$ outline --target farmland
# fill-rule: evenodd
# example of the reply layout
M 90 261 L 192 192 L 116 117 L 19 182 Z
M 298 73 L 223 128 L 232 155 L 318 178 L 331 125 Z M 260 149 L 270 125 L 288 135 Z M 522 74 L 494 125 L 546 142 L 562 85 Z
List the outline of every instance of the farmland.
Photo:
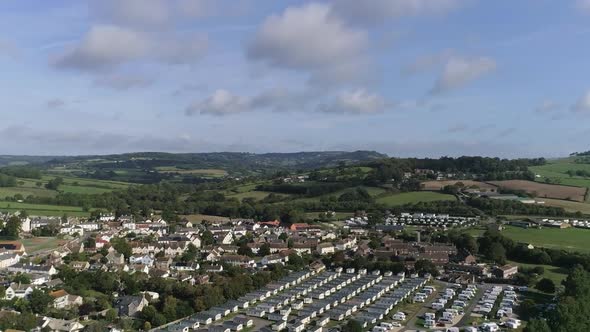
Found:
M 49 249 L 56 248 L 65 243 L 66 241 L 58 239 L 54 237 L 37 237 L 33 238 L 23 239 L 22 242 L 26 249 L 29 254 L 33 253 L 37 251 L 45 250 Z
M 537 178 L 537 181 L 544 182 L 548 180 L 561 184 L 581 187 L 590 188 L 590 178 L 587 178 L 579 176 L 571 176 L 566 172 L 571 171 L 583 171 L 590 172 L 590 164 L 580 163 L 575 162 L 576 158 L 572 157 L 570 158 L 566 158 L 549 161 L 547 164 L 540 166 L 534 166 L 529 168 L 533 173 L 540 175 L 540 178 Z
M 220 169 L 200 169 L 180 168 L 173 166 L 154 167 L 158 172 L 165 173 L 176 173 L 184 175 L 197 175 L 201 176 L 214 178 L 223 177 L 228 175 L 227 171 Z
M 521 180 L 508 180 L 504 181 L 491 181 L 490 183 L 507 189 L 516 190 L 521 190 L 534 195 L 540 198 L 553 198 L 583 202 L 585 197 L 586 188 L 558 185 L 545 184 L 531 181 Z
M 590 214 L 590 203 L 584 202 L 576 202 L 563 200 L 551 199 L 543 199 L 543 200 L 547 206 L 562 207 L 568 212 L 580 212 L 584 214 Z
M 444 180 L 442 181 L 427 181 L 421 183 L 422 189 L 428 191 L 437 191 L 441 190 L 446 186 L 455 184 L 459 182 L 463 183 L 465 187 L 473 187 L 482 189 L 486 189 L 490 190 L 498 188 L 493 185 L 488 183 L 470 180 Z
M 449 201 L 457 199 L 453 195 L 443 194 L 435 192 L 425 191 L 418 192 L 411 192 L 396 194 L 388 196 L 379 197 L 376 202 L 383 204 L 387 206 L 397 206 L 412 203 L 422 202 L 441 201 Z
M 13 196 L 19 194 L 25 197 L 29 196 L 46 197 L 53 197 L 59 193 L 57 192 L 83 194 L 99 194 L 116 190 L 126 189 L 131 184 L 123 182 L 112 181 L 71 177 L 62 177 L 64 183 L 59 186 L 57 190 L 46 189 L 45 186 L 49 181 L 55 178 L 54 176 L 45 175 L 40 179 L 35 179 L 17 178 L 17 187 L 4 187 L 0 188 L 0 199 Z
M 14 212 L 18 211 L 25 210 L 31 215 L 56 216 L 61 216 L 65 214 L 69 216 L 80 216 L 85 217 L 89 216 L 89 212 L 85 212 L 81 207 L 69 206 L 48 205 L 42 204 L 35 204 L 11 202 L 0 201 L 0 211 L 9 212 Z

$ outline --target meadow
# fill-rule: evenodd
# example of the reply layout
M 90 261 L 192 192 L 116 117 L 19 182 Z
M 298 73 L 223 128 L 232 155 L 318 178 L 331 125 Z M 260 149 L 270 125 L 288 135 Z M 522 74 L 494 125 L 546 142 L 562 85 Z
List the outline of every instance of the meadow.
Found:
M 570 177 L 566 172 L 570 170 L 574 171 L 581 170 L 590 172 L 590 164 L 575 163 L 575 158 L 565 158 L 550 161 L 546 164 L 541 166 L 533 166 L 528 168 L 536 174 L 540 175 L 540 178 L 536 178 L 537 181 L 544 182 L 546 178 L 558 180 L 560 184 L 590 188 L 590 178 L 586 178 L 577 176 Z
M 71 216 L 87 217 L 91 214 L 89 212 L 85 212 L 81 207 L 69 206 L 48 205 L 44 204 L 32 204 L 26 203 L 12 202 L 0 201 L 0 211 L 7 212 L 13 212 L 25 210 L 29 215 L 52 216 L 61 216 L 65 214 Z
M 451 195 L 428 191 L 422 191 L 418 192 L 412 192 L 402 193 L 379 197 L 376 202 L 389 206 L 397 206 L 412 203 L 424 202 L 441 201 L 452 201 L 456 200 L 455 196 Z
M 534 228 L 527 229 L 519 227 L 511 226 L 507 225 L 501 234 L 512 239 L 517 242 L 522 243 L 531 244 L 535 246 L 556 249 L 561 249 L 569 251 L 575 251 L 585 253 L 590 253 L 590 246 L 587 245 L 590 243 L 590 230 L 585 229 L 573 228 L 560 229 L 556 228 L 549 228 L 545 227 L 540 229 Z M 479 236 L 485 232 L 484 227 L 475 227 L 470 229 L 466 232 L 474 236 Z
M 205 177 L 209 177 L 216 178 L 223 177 L 228 175 L 227 171 L 220 169 L 194 169 L 180 168 L 173 166 L 163 166 L 154 168 L 159 172 L 164 173 L 176 173 L 184 175 L 199 175 Z

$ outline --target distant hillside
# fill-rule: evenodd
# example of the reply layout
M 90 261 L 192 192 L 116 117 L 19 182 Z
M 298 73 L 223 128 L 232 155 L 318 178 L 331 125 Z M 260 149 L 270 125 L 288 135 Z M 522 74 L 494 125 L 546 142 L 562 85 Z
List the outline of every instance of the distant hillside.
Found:
M 244 176 L 273 173 L 279 171 L 311 170 L 338 166 L 343 163 L 351 165 L 387 158 L 387 156 L 373 151 L 356 151 L 352 152 L 338 151 L 320 152 L 274 153 L 261 154 L 228 152 L 210 153 L 178 153 L 144 152 L 109 155 L 63 156 L 44 157 L 24 156 L 0 156 L 0 166 L 32 164 L 52 174 L 59 175 L 141 183 L 154 183 L 164 180 L 169 180 L 187 182 L 197 182 L 203 179 L 210 179 L 221 178 L 227 175 L 236 176 Z

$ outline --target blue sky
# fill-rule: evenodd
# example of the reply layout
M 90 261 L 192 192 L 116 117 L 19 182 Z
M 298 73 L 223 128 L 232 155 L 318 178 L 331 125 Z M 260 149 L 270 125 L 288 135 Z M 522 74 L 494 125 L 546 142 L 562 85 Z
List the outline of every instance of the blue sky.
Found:
M 590 0 L 337 0 L 295 1 L 253 0 L 3 0 L 0 5 L 0 154 L 97 154 L 142 151 L 197 152 L 224 151 L 275 152 L 372 149 L 394 156 L 488 155 L 505 157 L 562 156 L 571 152 L 590 149 L 590 45 Z

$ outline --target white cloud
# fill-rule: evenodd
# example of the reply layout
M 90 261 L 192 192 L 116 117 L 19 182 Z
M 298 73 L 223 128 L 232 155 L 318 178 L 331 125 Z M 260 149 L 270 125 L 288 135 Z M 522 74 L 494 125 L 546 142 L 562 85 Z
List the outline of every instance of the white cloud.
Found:
M 218 115 L 219 116 L 239 113 L 249 110 L 249 102 L 247 98 L 235 95 L 226 90 L 220 89 L 214 92 L 211 96 L 199 102 L 189 105 L 185 111 L 186 115 L 192 115 L 197 113 L 204 114 Z
M 434 94 L 441 93 L 462 87 L 475 80 L 495 70 L 497 65 L 494 59 L 487 57 L 463 58 L 454 56 L 449 59 L 445 65 L 442 73 L 436 82 L 431 92 Z
M 350 79 L 358 75 L 364 63 L 363 54 L 367 45 L 367 36 L 365 32 L 348 27 L 342 20 L 331 14 L 331 7 L 325 4 L 312 3 L 299 7 L 289 7 L 280 15 L 273 15 L 267 18 L 258 30 L 254 40 L 248 45 L 247 54 L 250 59 L 258 60 L 276 67 L 300 70 L 301 69 L 312 71 L 312 78 L 321 80 L 334 78 L 341 79 Z
M 541 104 L 536 107 L 535 106 L 534 112 L 542 114 L 546 113 L 550 113 L 557 110 L 562 107 L 561 106 L 561 105 L 551 100 L 546 100 L 541 103 Z
M 364 89 L 356 89 L 358 90 L 344 92 L 338 95 L 332 103 L 327 105 L 320 105 L 319 110 L 325 112 L 336 113 L 359 114 L 371 114 L 383 112 L 389 105 L 382 97 L 377 94 L 368 92 Z
M 572 107 L 572 111 L 582 113 L 590 112 L 590 90 L 589 90 L 581 97 L 578 100 Z
M 92 27 L 80 43 L 72 50 L 62 55 L 55 63 L 57 67 L 62 68 L 85 69 L 94 69 L 114 66 L 135 59 L 140 58 L 146 55 L 150 49 L 150 41 L 147 36 L 130 29 L 112 25 L 101 25 Z
M 98 86 L 111 88 L 117 90 L 126 90 L 134 88 L 141 88 L 149 86 L 153 84 L 154 80 L 148 77 L 140 75 L 126 74 L 109 74 L 98 77 L 94 80 L 94 84 Z
M 331 0 L 334 4 L 334 11 L 339 15 L 351 21 L 366 24 L 371 24 L 391 19 L 410 16 L 440 14 L 445 13 L 458 7 L 463 1 L 459 0 Z
M 207 49 L 207 40 L 201 35 L 167 35 L 154 33 L 150 34 L 129 28 L 113 25 L 97 25 L 92 28 L 74 48 L 64 53 L 53 64 L 59 68 L 83 70 L 94 70 L 114 67 L 132 61 L 150 59 L 172 64 L 183 64 L 195 62 L 200 59 Z
M 412 75 L 416 74 L 433 69 L 442 65 L 450 59 L 453 55 L 453 50 L 446 50 L 436 54 L 426 55 L 418 57 L 415 61 L 406 65 L 402 69 L 402 74 L 407 75 Z

